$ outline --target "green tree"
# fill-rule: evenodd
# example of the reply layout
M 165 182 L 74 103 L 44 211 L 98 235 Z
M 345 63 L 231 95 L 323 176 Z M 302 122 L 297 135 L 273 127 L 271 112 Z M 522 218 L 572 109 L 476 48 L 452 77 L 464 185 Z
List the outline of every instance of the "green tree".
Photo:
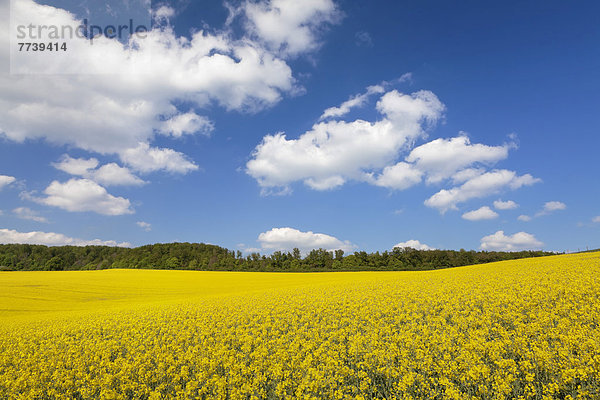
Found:
M 177 257 L 169 257 L 166 262 L 165 264 L 165 268 L 170 269 L 177 269 L 182 265 Z
M 46 270 L 51 271 L 55 271 L 64 270 L 64 266 L 63 261 L 59 256 L 54 256 L 46 262 L 45 267 Z

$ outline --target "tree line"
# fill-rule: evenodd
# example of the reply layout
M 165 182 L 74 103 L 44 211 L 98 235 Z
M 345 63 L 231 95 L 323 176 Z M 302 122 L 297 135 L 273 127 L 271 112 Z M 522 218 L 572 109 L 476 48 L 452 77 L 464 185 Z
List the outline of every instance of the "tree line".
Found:
M 127 248 L 103 246 L 51 246 L 24 244 L 0 244 L 0 270 L 8 271 L 13 270 L 53 271 L 62 270 L 93 270 L 113 268 L 244 271 L 338 271 L 393 270 L 429 270 L 515 259 L 552 255 L 557 253 L 538 251 L 500 252 L 493 251 L 418 250 L 410 248 L 395 248 L 391 251 L 368 253 L 361 250 L 347 255 L 342 250 L 330 251 L 322 249 L 315 249 L 303 256 L 298 248 L 290 252 L 276 251 L 270 255 L 254 253 L 244 256 L 241 251 L 234 251 L 214 245 L 199 243 L 169 243 L 167 244 L 152 244 L 134 248 Z

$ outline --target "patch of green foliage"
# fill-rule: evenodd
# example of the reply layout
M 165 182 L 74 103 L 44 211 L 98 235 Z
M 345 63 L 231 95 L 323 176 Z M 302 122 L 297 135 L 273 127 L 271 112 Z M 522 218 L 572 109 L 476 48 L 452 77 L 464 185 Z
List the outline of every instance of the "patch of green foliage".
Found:
M 120 268 L 255 271 L 336 271 L 381 270 L 429 270 L 515 259 L 552 255 L 557 253 L 539 251 L 497 252 L 493 251 L 417 250 L 410 248 L 395 248 L 391 251 L 370 253 L 358 251 L 346 256 L 341 249 L 334 252 L 321 249 L 313 250 L 303 257 L 298 249 L 288 252 L 277 251 L 268 256 L 255 253 L 245 256 L 239 251 L 234 251 L 214 245 L 198 243 L 170 243 L 147 245 L 135 248 L 128 248 L 101 246 L 62 246 L 50 247 L 41 245 L 19 244 L 0 244 L 0 271 L 21 270 L 80 270 Z

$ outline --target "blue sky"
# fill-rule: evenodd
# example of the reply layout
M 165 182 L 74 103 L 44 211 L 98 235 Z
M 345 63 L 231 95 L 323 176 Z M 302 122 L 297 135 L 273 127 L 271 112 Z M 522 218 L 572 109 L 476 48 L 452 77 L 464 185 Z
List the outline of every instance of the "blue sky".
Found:
M 2 15 L 11 15 L 2 23 L 0 93 L 0 243 L 144 245 L 150 243 L 180 241 L 212 243 L 247 252 L 316 248 L 385 251 L 398 244 L 424 248 L 502 250 L 539 249 L 566 251 L 600 247 L 598 96 L 600 92 L 600 32 L 596 21 L 600 6 L 596 2 L 528 1 L 494 3 L 429 1 L 379 2 L 318 0 L 299 2 L 288 0 L 217 2 L 176 1 L 153 4 L 151 32 L 143 37 L 116 39 L 52 39 L 69 44 L 66 53 L 16 52 L 16 25 L 76 25 L 84 18 L 109 24 L 84 2 L 15 0 L 11 7 L 3 0 Z M 118 21 L 142 15 L 113 5 L 103 9 Z

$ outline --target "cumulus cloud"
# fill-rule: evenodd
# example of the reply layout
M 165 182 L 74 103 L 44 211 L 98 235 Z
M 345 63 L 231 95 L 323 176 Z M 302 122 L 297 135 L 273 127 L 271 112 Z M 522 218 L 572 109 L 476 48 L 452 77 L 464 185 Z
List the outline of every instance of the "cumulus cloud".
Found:
M 545 203 L 541 210 L 537 212 L 534 216 L 536 218 L 541 216 L 546 215 L 558 210 L 562 210 L 566 209 L 566 205 L 564 203 L 557 201 L 550 201 Z M 525 222 L 531 221 L 533 218 L 528 215 L 519 215 L 518 220 Z
M 514 209 L 518 207 L 517 203 L 511 200 L 505 201 L 503 201 L 499 199 L 493 202 L 494 207 L 499 210 L 507 210 Z
M 175 15 L 175 10 L 171 7 L 163 5 L 154 10 L 153 15 L 154 19 L 158 22 L 162 21 L 167 20 Z
M 120 185 L 132 185 L 137 186 L 145 184 L 146 182 L 136 176 L 127 168 L 122 167 L 115 163 L 110 163 L 104 165 L 91 173 L 88 177 L 99 183 L 107 186 Z
M 72 212 L 84 212 L 89 211 L 104 215 L 116 215 L 131 214 L 134 212 L 131 207 L 130 201 L 122 197 L 116 197 L 108 193 L 105 188 L 93 181 L 88 179 L 72 179 L 63 183 L 54 180 L 44 191 L 45 197 L 36 197 L 30 196 L 31 199 L 41 204 L 57 207 Z
M 160 128 L 160 132 L 167 135 L 171 135 L 175 137 L 180 137 L 186 134 L 202 133 L 207 135 L 214 130 L 214 124 L 206 117 L 197 115 L 196 113 L 190 112 L 177 115 L 163 122 L 162 126 Z
M 15 177 L 4 175 L 0 175 L 0 190 L 4 187 L 9 185 L 15 181 L 16 179 Z
M 113 240 L 104 241 L 99 239 L 87 240 L 72 238 L 59 233 L 34 231 L 30 232 L 19 232 L 15 230 L 4 229 L 0 229 L 0 243 L 9 244 L 37 244 L 51 246 L 61 246 L 65 245 L 78 246 L 96 245 L 126 247 L 131 247 L 131 244 L 127 242 L 121 242 L 119 243 Z
M 131 185 L 138 186 L 147 183 L 133 174 L 128 168 L 122 167 L 115 163 L 109 163 L 97 168 L 99 164 L 98 160 L 94 158 L 87 159 L 83 158 L 73 158 L 67 155 L 62 155 L 60 162 L 51 164 L 56 168 L 72 175 L 84 177 L 92 180 L 96 182 L 107 186 L 116 185 Z
M 134 169 L 143 173 L 146 173 L 159 170 L 164 170 L 168 172 L 180 173 L 184 174 L 198 169 L 198 166 L 194 162 L 189 160 L 184 154 L 168 148 L 161 148 L 151 147 L 146 143 L 140 142 L 137 147 L 127 149 L 122 152 L 121 157 L 123 161 Z
M 384 168 L 381 174 L 376 177 L 373 181 L 374 185 L 395 189 L 402 190 L 417 184 L 421 182 L 422 178 L 423 172 L 416 168 L 411 164 L 400 162 L 392 166 L 388 166 Z
M 136 222 L 136 226 L 137 225 L 145 231 L 147 232 L 151 231 L 152 227 L 151 224 L 143 221 L 140 221 Z
M 437 183 L 453 175 L 468 166 L 478 163 L 487 165 L 491 165 L 506 158 L 509 150 L 514 145 L 508 144 L 501 146 L 489 146 L 481 144 L 471 144 L 470 139 L 465 136 L 458 136 L 458 137 L 447 139 L 437 139 L 417 147 L 406 157 L 406 161 L 413 162 L 418 169 L 427 173 L 427 183 Z
M 291 0 L 271 0 L 269 1 L 245 1 L 235 13 L 242 13 L 246 18 L 246 27 L 253 37 L 265 44 L 267 48 L 281 55 L 294 57 L 300 54 L 317 49 L 320 45 L 319 34 L 325 26 L 337 23 L 341 16 L 333 0 L 307 0 L 303 1 Z
M 295 139 L 288 139 L 284 132 L 264 136 L 262 141 L 254 150 L 245 171 L 257 181 L 263 194 L 291 194 L 291 184 L 298 181 L 315 190 L 327 190 L 340 187 L 350 180 L 359 181 L 394 190 L 403 190 L 420 183 L 437 184 L 449 181 L 456 187 L 441 190 L 426 200 L 425 204 L 444 212 L 467 200 L 497 193 L 507 188 L 514 189 L 540 181 L 528 174 L 518 176 L 513 170 L 488 170 L 491 166 L 507 157 L 510 150 L 516 148 L 515 137 L 510 137 L 511 142 L 496 146 L 474 143 L 463 133 L 453 138 L 439 138 L 415 147 L 415 141 L 427 137 L 427 131 L 443 117 L 445 107 L 432 92 L 423 90 L 407 95 L 394 90 L 385 91 L 389 83 L 384 82 L 380 85 L 369 86 L 364 93 L 352 97 L 340 106 L 327 109 L 312 128 Z M 373 122 L 360 119 L 349 121 L 339 119 L 355 107 L 363 106 L 370 96 L 379 96 L 375 108 L 382 117 Z M 404 74 L 398 81 L 410 80 L 410 74 Z M 403 160 L 399 160 L 403 152 L 409 152 Z
M 244 244 L 245 243 L 241 243 L 236 246 L 242 251 L 242 252 L 247 254 L 254 253 L 259 253 L 264 250 L 263 249 L 255 247 L 249 247 Z
M 468 220 L 473 221 L 486 220 L 495 219 L 500 215 L 487 206 L 484 206 L 479 209 L 467 212 L 462 215 L 462 218 Z
M 406 242 L 401 242 L 393 246 L 393 248 L 412 248 L 418 250 L 434 250 L 435 248 L 429 246 L 423 243 L 422 242 L 421 244 L 419 240 L 410 239 L 412 240 L 404 241 Z
M 479 176 L 486 172 L 484 168 L 466 168 L 453 174 L 451 178 L 452 183 L 456 185 L 461 184 L 469 180 Z
M 384 86 L 380 85 L 375 85 L 369 86 L 365 92 L 361 94 L 353 96 L 349 99 L 337 107 L 331 107 L 325 110 L 319 119 L 322 120 L 333 117 L 335 118 L 343 116 L 350 112 L 353 108 L 362 107 L 367 101 L 370 96 L 376 94 L 381 94 L 385 92 Z
M 517 189 L 523 186 L 528 186 L 540 181 L 528 174 L 518 176 L 514 171 L 504 170 L 494 170 L 470 179 L 460 186 L 449 189 L 443 189 L 436 193 L 425 201 L 425 205 L 429 207 L 436 208 L 442 213 L 452 209 L 457 209 L 457 204 L 461 203 L 474 198 L 480 198 L 495 194 L 505 189 Z
M 504 231 L 500 230 L 493 234 L 486 236 L 481 239 L 481 244 L 480 248 L 483 250 L 494 251 L 508 251 L 531 250 L 536 250 L 541 248 L 545 244 L 536 239 L 534 235 L 524 232 L 519 232 L 512 235 L 505 235 Z
M 559 201 L 550 201 L 545 203 L 542 209 L 535 215 L 536 217 L 549 214 L 555 211 L 562 210 L 566 209 L 566 204 L 563 203 Z
M 599 216 L 593 217 L 592 220 L 593 223 L 600 223 L 600 214 Z
M 215 103 L 228 110 L 255 111 L 275 105 L 283 96 L 296 93 L 300 90 L 285 57 L 308 52 L 318 48 L 318 34 L 324 26 L 333 22 L 337 11 L 332 0 L 312 0 L 306 3 L 290 0 L 243 2 L 239 13 L 247 17 L 247 30 L 238 31 L 229 27 L 196 31 L 190 38 L 178 36 L 169 24 L 158 24 L 143 37 L 134 37 L 124 44 L 115 39 L 96 37 L 92 47 L 88 40 L 75 37 L 65 40 L 70 51 L 58 54 L 20 54 L 13 48 L 12 58 L 7 51 L 0 55 L 0 62 L 5 65 L 12 61 L 13 74 L 0 74 L 0 135 L 17 143 L 30 139 L 44 139 L 50 143 L 73 146 L 88 151 L 119 156 L 124 163 L 142 172 L 162 170 L 177 173 L 185 173 L 196 170 L 197 166 L 184 155 L 173 150 L 151 146 L 156 134 L 178 137 L 194 133 L 207 134 L 214 128 L 212 122 L 194 111 L 177 109 L 176 105 L 184 102 L 198 110 Z M 78 26 L 82 23 L 72 14 L 60 8 L 38 4 L 31 0 L 18 0 L 10 11 L 13 25 Z M 7 23 L 0 26 L 0 47 L 9 48 L 9 38 L 14 36 Z M 163 7 L 155 14 L 166 19 L 173 13 Z M 8 15 L 8 2 L 2 2 L 2 15 Z M 137 162 L 132 153 L 143 157 L 143 162 Z M 44 36 L 39 41 L 50 40 Z
M 19 218 L 27 220 L 30 220 L 43 223 L 47 223 L 48 221 L 45 217 L 39 216 L 37 212 L 26 207 L 18 207 L 13 210 L 13 213 Z
M 549 212 L 558 210 L 562 210 L 566 209 L 566 205 L 563 203 L 559 201 L 550 201 L 545 203 L 543 208 L 544 210 Z
M 298 248 L 305 254 L 311 250 L 322 248 L 331 251 L 340 249 L 346 251 L 352 251 L 357 247 L 350 242 L 341 240 L 329 235 L 321 233 L 314 233 L 311 231 L 305 232 L 289 227 L 274 228 L 259 235 L 258 239 L 263 249 L 271 250 L 290 251 L 294 248 Z
M 444 106 L 432 92 L 420 91 L 409 95 L 393 90 L 384 94 L 377 103 L 376 108 L 383 118 L 375 122 L 370 122 L 359 119 L 351 122 L 332 120 L 315 124 L 312 128 L 297 139 L 287 139 L 284 133 L 266 136 L 255 149 L 245 171 L 256 180 L 262 188 L 285 187 L 295 181 L 302 181 L 308 186 L 317 190 L 329 189 L 340 186 L 350 179 L 373 181 L 372 171 L 388 166 L 397 156 L 402 147 L 419 137 L 424 136 L 426 127 L 434 124 L 442 115 Z
M 96 158 L 85 159 L 83 158 L 73 158 L 67 155 L 63 155 L 60 161 L 56 163 L 51 163 L 55 168 L 71 175 L 82 176 L 88 174 L 90 170 L 94 169 L 98 166 L 99 162 Z

